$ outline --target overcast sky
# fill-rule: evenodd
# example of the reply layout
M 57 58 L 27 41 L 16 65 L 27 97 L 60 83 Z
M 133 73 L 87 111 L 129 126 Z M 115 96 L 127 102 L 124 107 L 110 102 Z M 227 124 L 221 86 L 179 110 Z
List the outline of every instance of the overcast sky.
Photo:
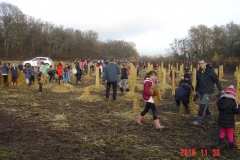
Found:
M 174 38 L 183 38 L 188 35 L 188 31 L 192 26 L 196 26 L 202 24 L 212 27 L 214 25 L 225 25 L 231 21 L 240 25 L 240 0 L 5 0 L 4 2 L 17 6 L 24 14 L 39 18 L 44 21 L 52 22 L 56 25 L 62 25 L 66 28 L 71 28 L 78 29 L 82 31 L 93 30 L 99 34 L 99 39 L 103 41 L 109 39 L 131 41 L 135 43 L 137 51 L 142 55 L 165 55 L 166 53 L 165 49 L 169 48 L 169 44 L 173 42 Z

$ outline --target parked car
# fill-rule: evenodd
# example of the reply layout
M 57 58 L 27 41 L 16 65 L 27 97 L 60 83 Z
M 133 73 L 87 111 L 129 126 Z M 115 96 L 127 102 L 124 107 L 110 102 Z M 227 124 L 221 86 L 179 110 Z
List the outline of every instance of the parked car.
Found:
M 36 65 L 37 67 L 37 62 L 39 58 L 42 63 L 43 61 L 45 65 L 46 63 L 50 68 L 52 66 L 52 62 L 54 62 L 48 57 L 36 57 L 31 60 L 21 62 L 23 63 L 21 64 L 25 66 L 26 64 L 30 64 L 30 65 L 35 67 Z

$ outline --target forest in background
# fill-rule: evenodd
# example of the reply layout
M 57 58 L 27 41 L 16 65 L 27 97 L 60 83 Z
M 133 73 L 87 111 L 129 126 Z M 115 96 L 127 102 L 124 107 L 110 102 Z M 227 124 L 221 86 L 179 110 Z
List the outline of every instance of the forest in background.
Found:
M 65 28 L 61 25 L 57 25 L 50 22 L 44 22 L 43 20 L 32 17 L 24 14 L 18 7 L 8 3 L 0 3 L 0 57 L 3 59 L 12 59 L 14 56 L 14 59 L 26 59 L 26 57 L 47 56 L 53 59 L 69 59 L 82 58 L 86 59 L 97 58 L 103 58 L 108 57 L 126 59 L 135 59 L 140 57 L 136 49 L 136 45 L 132 42 L 128 42 L 123 40 L 111 40 L 111 39 L 103 41 L 99 40 L 98 33 L 92 30 L 82 31 L 78 29 L 70 28 Z
M 53 59 L 73 59 L 77 58 L 88 59 L 103 59 L 108 58 L 138 60 L 143 59 L 148 60 L 193 61 L 203 58 L 209 61 L 221 61 L 225 60 L 232 61 L 238 61 L 240 56 L 240 26 L 232 22 L 225 25 L 209 27 L 205 25 L 192 26 L 189 30 L 187 37 L 174 39 L 167 51 L 168 55 L 140 56 L 136 48 L 136 44 L 133 42 L 128 42 L 124 40 L 118 40 L 108 39 L 103 41 L 99 39 L 99 33 L 93 30 L 83 31 L 72 28 L 66 28 L 62 25 L 58 25 L 38 19 L 28 15 L 26 15 L 16 6 L 8 3 L 2 2 L 0 6 L 0 59 L 16 59 L 20 60 L 32 58 L 38 56 L 47 56 Z

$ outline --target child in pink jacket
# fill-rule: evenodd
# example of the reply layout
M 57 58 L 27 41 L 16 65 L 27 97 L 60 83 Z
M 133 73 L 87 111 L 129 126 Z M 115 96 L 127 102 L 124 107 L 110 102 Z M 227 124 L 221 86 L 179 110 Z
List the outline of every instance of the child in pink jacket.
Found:
M 149 91 L 150 87 L 156 84 L 157 83 L 156 78 L 157 73 L 154 71 L 150 71 L 146 74 L 145 78 L 144 83 L 143 95 L 142 93 L 143 98 L 146 103 L 145 109 L 138 115 L 137 120 L 136 120 L 139 125 L 142 125 L 141 121 L 143 117 L 149 110 L 150 109 L 152 110 L 153 114 L 154 126 L 155 124 L 156 129 L 162 129 L 165 127 L 161 125 L 160 124 L 159 119 L 157 117 L 157 111 L 155 106 L 153 97 L 151 97 L 158 94 L 155 92 L 151 92 Z

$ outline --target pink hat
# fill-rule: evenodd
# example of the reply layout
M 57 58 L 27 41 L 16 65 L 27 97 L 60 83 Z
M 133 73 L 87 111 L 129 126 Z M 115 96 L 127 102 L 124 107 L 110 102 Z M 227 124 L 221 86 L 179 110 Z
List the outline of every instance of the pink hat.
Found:
M 233 85 L 230 85 L 225 91 L 225 93 L 230 94 L 235 98 L 237 98 L 236 91 L 236 90 Z

